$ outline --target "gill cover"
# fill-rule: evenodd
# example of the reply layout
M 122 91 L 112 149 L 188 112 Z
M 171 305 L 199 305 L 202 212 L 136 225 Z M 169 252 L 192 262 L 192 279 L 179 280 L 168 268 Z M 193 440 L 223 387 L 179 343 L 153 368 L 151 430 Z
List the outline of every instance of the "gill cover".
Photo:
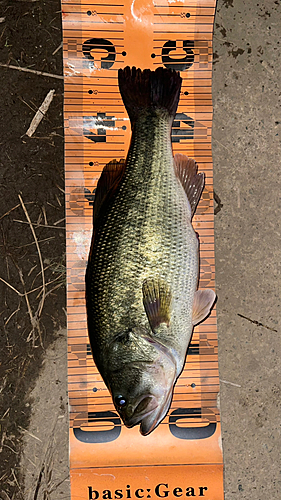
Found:
M 147 435 L 159 424 L 166 415 L 170 405 L 176 376 L 176 364 L 174 358 L 165 347 L 152 340 L 143 329 L 138 328 L 121 334 L 111 343 L 107 354 L 106 383 L 111 393 L 115 407 L 126 426 L 131 427 L 139 424 L 141 434 Z

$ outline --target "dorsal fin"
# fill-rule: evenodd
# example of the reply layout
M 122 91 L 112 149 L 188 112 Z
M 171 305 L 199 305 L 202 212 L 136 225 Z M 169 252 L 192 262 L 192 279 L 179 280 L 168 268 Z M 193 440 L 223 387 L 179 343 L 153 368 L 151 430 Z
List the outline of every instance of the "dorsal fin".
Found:
M 194 159 L 190 158 L 185 155 L 181 154 L 175 154 L 174 159 L 174 166 L 176 175 L 179 179 L 185 191 L 191 207 L 191 212 L 192 216 L 193 216 L 201 196 L 202 191 L 204 187 L 205 178 L 204 173 L 198 173 L 198 166 Z
M 101 212 L 101 208 L 105 206 L 105 205 L 109 200 L 115 193 L 118 187 L 123 175 L 125 168 L 125 160 L 121 159 L 119 162 L 115 159 L 106 164 L 99 179 L 96 190 L 93 209 L 93 221 L 94 225 L 95 225 Z

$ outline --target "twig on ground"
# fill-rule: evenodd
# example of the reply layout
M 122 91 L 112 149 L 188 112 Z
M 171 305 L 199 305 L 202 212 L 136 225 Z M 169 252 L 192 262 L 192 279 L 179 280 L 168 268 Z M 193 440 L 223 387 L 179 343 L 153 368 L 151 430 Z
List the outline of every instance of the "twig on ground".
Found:
M 20 71 L 32 73 L 40 76 L 44 76 L 59 79 L 64 79 L 64 76 L 40 71 L 34 70 L 27 68 L 19 67 L 12 65 L 1 63 L 0 62 L 0 66 L 3 67 Z
M 237 387 L 239 387 L 240 389 L 241 385 L 234 383 L 224 380 L 220 379 L 220 382 L 230 385 Z
M 54 97 L 55 91 L 55 89 L 53 89 L 49 91 L 40 107 L 39 108 L 32 120 L 30 125 L 26 133 L 27 137 L 32 137 L 38 126 L 46 114 L 51 103 Z
M 260 326 L 269 330 L 277 333 L 278 331 L 275 329 L 267 326 L 262 323 L 255 320 L 253 320 L 239 313 L 237 313 L 238 316 L 258 326 Z

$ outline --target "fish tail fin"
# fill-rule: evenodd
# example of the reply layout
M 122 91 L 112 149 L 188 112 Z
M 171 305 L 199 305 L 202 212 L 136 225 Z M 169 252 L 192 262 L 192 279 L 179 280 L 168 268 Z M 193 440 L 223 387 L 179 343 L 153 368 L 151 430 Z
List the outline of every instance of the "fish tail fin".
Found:
M 118 80 L 120 92 L 125 106 L 132 123 L 135 122 L 137 117 L 142 110 L 149 109 L 164 109 L 172 119 L 175 116 L 179 99 L 182 80 L 179 73 L 173 70 L 160 67 L 153 71 L 149 69 L 142 70 L 127 66 L 123 69 L 119 69 L 118 74 Z

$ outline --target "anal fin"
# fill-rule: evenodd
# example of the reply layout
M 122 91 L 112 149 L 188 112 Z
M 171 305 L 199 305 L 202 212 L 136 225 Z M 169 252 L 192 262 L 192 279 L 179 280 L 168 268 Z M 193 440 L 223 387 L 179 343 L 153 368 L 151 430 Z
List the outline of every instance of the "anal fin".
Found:
M 204 187 L 205 179 L 204 173 L 198 173 L 198 166 L 194 159 L 190 158 L 185 155 L 181 154 L 175 154 L 174 159 L 174 167 L 176 175 L 180 181 L 184 189 L 190 204 L 192 217 L 194 215 L 196 208 L 201 196 Z
M 149 278 L 144 281 L 142 288 L 143 294 L 143 302 L 146 313 L 152 330 L 154 331 L 160 324 L 165 323 L 169 326 L 171 313 L 171 300 L 172 298 L 170 289 L 167 283 L 163 280 L 159 278 Z

